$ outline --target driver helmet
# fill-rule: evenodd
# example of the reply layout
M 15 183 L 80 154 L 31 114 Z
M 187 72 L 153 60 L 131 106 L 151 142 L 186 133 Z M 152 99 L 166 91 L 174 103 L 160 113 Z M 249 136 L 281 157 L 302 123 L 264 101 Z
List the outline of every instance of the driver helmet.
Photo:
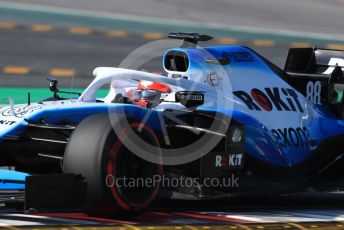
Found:
M 168 94 L 172 92 L 172 89 L 167 85 L 161 83 L 142 80 L 139 80 L 137 88 L 135 94 L 135 98 L 133 104 L 146 108 L 151 108 L 156 106 L 160 104 L 160 103 Z

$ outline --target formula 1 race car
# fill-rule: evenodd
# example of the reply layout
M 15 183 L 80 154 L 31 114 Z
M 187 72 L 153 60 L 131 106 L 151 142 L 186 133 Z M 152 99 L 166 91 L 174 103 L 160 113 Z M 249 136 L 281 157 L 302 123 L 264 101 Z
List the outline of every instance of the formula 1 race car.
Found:
M 81 95 L 71 99 L 61 98 L 56 79 L 50 79 L 50 90 L 54 92 L 53 97 L 34 103 L 15 105 L 11 99 L 10 104 L 0 109 L 1 166 L 14 166 L 15 170 L 0 170 L 0 190 L 25 191 L 25 207 L 38 209 L 80 206 L 91 213 L 110 214 L 114 213 L 131 214 L 145 209 L 158 197 L 177 199 L 210 199 L 249 194 L 284 194 L 305 191 L 311 188 L 318 191 L 344 190 L 344 101 L 342 95 L 344 51 L 329 50 L 313 48 L 290 48 L 284 71 L 279 68 L 249 48 L 243 46 L 199 47 L 197 42 L 211 40 L 210 36 L 193 33 L 170 33 L 169 38 L 182 40 L 182 46 L 167 50 L 163 58 L 163 65 L 166 75 L 119 68 L 100 67 L 94 70 L 95 79 Z M 96 92 L 105 86 L 110 88 L 105 98 L 96 98 Z

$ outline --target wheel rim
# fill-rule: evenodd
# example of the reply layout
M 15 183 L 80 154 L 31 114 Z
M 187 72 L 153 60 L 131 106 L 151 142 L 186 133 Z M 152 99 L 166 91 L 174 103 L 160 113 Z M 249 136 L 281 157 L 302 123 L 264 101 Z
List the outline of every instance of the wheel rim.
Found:
M 153 201 L 156 196 L 160 186 L 160 182 L 154 179 L 150 187 L 147 187 L 147 178 L 156 179 L 157 177 L 162 175 L 162 164 L 158 165 L 145 161 L 127 149 L 118 138 L 110 149 L 106 170 L 108 176 L 109 184 L 114 185 L 110 187 L 112 195 L 115 200 L 123 209 L 133 211 L 142 209 L 148 206 Z M 145 125 L 143 129 L 145 134 L 151 137 L 153 144 L 159 147 L 159 143 L 153 131 Z M 129 126 L 134 129 L 139 127 L 140 123 L 133 123 Z M 120 135 L 126 135 L 128 130 L 124 130 Z M 161 157 L 161 152 L 159 154 Z

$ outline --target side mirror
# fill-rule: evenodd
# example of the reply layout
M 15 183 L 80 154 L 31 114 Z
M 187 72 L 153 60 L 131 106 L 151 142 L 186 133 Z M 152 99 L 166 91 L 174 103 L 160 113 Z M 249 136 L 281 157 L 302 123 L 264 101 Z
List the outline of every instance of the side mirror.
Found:
M 50 82 L 49 85 L 50 92 L 51 90 L 54 94 L 54 98 L 59 99 L 61 98 L 58 95 L 59 90 L 58 87 L 58 80 L 53 78 L 47 78 L 47 80 Z

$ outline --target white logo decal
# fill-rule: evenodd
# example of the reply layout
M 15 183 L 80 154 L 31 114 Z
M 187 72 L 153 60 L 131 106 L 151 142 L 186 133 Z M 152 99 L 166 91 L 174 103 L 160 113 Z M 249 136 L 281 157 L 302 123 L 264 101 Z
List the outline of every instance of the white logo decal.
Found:
M 179 97 L 183 100 L 188 100 L 201 101 L 203 100 L 203 96 L 201 95 L 182 95 Z
M 330 67 L 324 72 L 322 73 L 325 74 L 331 74 L 334 70 L 337 65 L 343 67 L 344 67 L 344 59 L 338 58 L 331 58 L 328 64 Z
M 321 82 L 319 81 L 313 82 L 311 81 L 307 83 L 306 90 L 307 96 L 306 96 L 308 100 L 312 102 L 314 104 L 316 104 L 320 105 L 321 103 Z

